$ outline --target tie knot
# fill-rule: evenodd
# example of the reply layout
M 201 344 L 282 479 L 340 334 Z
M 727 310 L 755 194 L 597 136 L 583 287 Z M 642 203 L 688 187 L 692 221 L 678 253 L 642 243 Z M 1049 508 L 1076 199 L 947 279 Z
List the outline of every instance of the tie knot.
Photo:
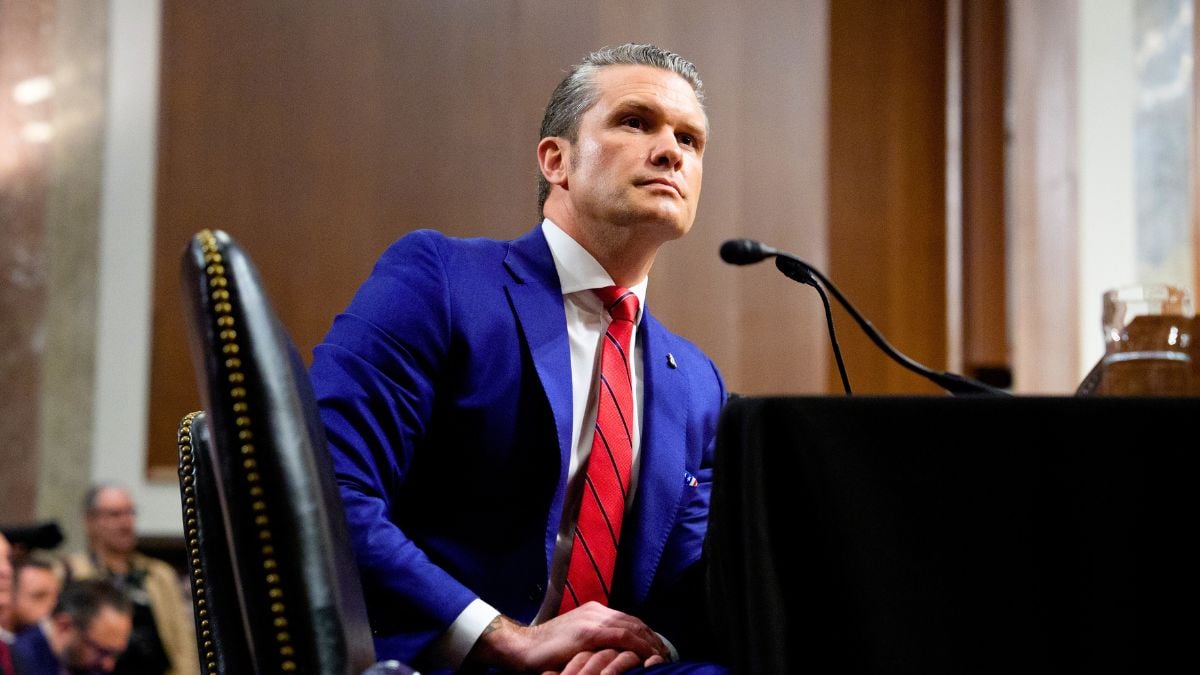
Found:
M 639 306 L 638 297 L 631 291 L 619 286 L 611 286 L 594 290 L 595 294 L 600 298 L 613 320 L 623 320 L 631 322 L 635 321 Z

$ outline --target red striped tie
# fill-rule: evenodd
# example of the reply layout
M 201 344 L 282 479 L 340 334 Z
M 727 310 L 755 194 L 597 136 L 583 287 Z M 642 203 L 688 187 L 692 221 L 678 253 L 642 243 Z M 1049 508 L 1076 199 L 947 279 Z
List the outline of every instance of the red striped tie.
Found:
M 559 610 L 560 614 L 593 600 L 607 605 L 615 566 L 625 503 L 631 476 L 634 411 L 629 363 L 631 339 L 638 310 L 638 299 L 632 292 L 620 287 L 613 286 L 594 291 L 604 304 L 612 319 L 602 340 L 597 414 L 591 451 L 587 464 L 585 481 L 563 597 Z

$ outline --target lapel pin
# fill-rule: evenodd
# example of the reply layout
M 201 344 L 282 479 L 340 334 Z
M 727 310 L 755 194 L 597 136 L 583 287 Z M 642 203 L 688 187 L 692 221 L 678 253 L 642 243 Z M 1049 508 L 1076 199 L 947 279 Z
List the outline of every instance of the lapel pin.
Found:
M 672 369 L 677 369 L 677 364 L 674 357 L 671 353 L 666 354 L 666 359 L 668 367 Z

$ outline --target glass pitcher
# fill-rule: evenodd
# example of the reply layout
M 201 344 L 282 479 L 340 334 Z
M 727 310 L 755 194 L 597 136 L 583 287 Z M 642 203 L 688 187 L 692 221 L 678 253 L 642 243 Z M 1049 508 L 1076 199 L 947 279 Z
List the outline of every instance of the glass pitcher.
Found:
M 1125 396 L 1189 396 L 1193 390 L 1193 366 L 1189 348 L 1192 338 L 1192 301 L 1184 289 L 1163 284 L 1122 287 L 1104 293 L 1102 320 L 1106 344 L 1106 353 L 1100 364 L 1100 377 L 1094 393 L 1100 395 Z

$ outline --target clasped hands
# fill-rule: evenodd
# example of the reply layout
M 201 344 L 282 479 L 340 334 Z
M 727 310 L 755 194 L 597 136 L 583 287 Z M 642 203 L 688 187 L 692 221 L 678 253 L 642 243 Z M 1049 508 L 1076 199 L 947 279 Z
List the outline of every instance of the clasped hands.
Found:
M 668 648 L 657 634 L 639 619 L 595 602 L 588 602 L 545 623 L 533 626 L 524 626 L 503 616 L 497 617 L 483 633 L 467 658 L 467 665 L 496 666 L 516 672 L 560 673 L 564 675 L 621 673 L 638 666 L 652 666 L 669 660 Z

